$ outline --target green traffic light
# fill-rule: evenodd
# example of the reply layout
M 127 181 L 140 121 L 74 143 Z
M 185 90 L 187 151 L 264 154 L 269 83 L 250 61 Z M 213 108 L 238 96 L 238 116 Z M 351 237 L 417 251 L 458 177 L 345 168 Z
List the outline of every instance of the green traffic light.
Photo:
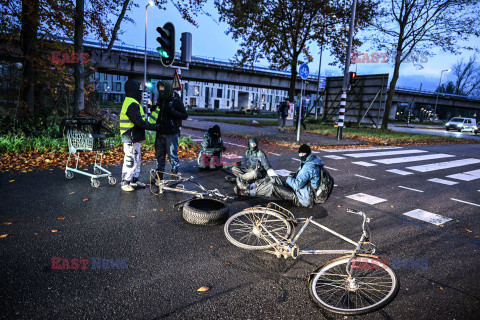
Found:
M 161 56 L 165 58 L 169 58 L 169 55 L 168 54 L 163 48 L 159 47 L 158 46 L 157 50 L 160 55 Z

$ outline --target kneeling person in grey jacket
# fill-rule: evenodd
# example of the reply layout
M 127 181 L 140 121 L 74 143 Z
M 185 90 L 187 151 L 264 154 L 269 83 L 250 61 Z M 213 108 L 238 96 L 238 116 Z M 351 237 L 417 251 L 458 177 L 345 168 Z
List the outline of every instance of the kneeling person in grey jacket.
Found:
M 322 160 L 311 152 L 311 148 L 307 145 L 303 144 L 298 151 L 301 162 L 300 166 L 296 173 L 290 175 L 285 182 L 281 181 L 278 177 L 268 177 L 256 181 L 255 183 L 245 186 L 238 185 L 234 190 L 237 195 L 246 196 L 258 196 L 273 197 L 285 200 L 292 201 L 295 205 L 305 207 L 312 207 L 314 203 L 313 194 L 318 187 L 320 182 L 320 169 L 324 164 Z

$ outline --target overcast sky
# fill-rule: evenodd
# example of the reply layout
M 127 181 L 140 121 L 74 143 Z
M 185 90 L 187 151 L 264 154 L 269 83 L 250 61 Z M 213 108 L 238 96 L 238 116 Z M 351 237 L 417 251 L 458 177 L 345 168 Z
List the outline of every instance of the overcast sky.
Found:
M 227 24 L 218 22 L 218 13 L 213 4 L 213 0 L 209 0 L 204 11 L 211 13 L 211 18 L 205 15 L 197 16 L 198 28 L 182 19 L 178 11 L 169 3 L 167 11 L 152 7 L 148 7 L 148 21 L 147 46 L 154 49 L 157 45 L 156 39 L 157 35 L 155 28 L 169 21 L 175 25 L 176 35 L 176 51 L 180 52 L 180 37 L 182 32 L 192 32 L 193 55 L 219 59 L 231 59 L 240 45 L 224 32 L 228 29 Z M 427 62 L 422 64 L 423 68 L 419 69 L 411 63 L 403 63 L 400 70 L 400 77 L 396 86 L 419 88 L 422 83 L 422 89 L 434 91 L 438 85 L 441 71 L 450 68 L 456 62 L 462 58 L 467 61 L 473 52 L 464 52 L 458 55 L 446 54 L 439 49 L 432 50 L 435 56 L 427 58 Z M 147 0 L 139 0 L 140 6 L 128 14 L 136 21 L 135 25 L 123 22 L 121 28 L 125 32 L 119 37 L 124 43 L 144 47 L 145 7 Z M 359 75 L 389 73 L 390 79 L 393 72 L 393 65 L 389 63 L 359 63 L 351 66 L 351 71 L 357 71 Z M 342 69 L 327 65 L 333 60 L 328 51 L 323 51 L 321 75 L 342 75 Z M 320 49 L 314 43 L 309 46 L 315 59 L 309 65 L 311 73 L 318 73 Z M 375 50 L 370 50 L 371 44 L 364 44 L 358 51 L 373 53 Z M 442 83 L 449 80 L 449 73 L 443 73 Z M 475 47 L 480 49 L 480 39 L 475 39 Z M 268 66 L 267 62 L 263 61 L 258 64 Z

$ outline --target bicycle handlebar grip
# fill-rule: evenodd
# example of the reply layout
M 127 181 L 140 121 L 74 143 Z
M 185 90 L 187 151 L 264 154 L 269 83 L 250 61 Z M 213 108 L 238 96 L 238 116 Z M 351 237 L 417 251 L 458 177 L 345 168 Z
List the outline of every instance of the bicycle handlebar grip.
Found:
M 351 209 L 347 209 L 348 214 L 349 213 L 352 213 L 363 216 L 363 213 L 357 210 Z

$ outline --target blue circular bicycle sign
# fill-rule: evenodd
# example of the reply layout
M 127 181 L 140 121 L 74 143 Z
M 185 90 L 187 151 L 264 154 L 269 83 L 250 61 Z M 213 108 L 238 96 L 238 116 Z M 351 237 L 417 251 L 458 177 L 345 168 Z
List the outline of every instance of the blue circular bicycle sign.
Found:
M 309 68 L 307 64 L 305 63 L 300 66 L 299 71 L 300 77 L 304 80 L 306 80 L 308 78 L 309 74 Z

